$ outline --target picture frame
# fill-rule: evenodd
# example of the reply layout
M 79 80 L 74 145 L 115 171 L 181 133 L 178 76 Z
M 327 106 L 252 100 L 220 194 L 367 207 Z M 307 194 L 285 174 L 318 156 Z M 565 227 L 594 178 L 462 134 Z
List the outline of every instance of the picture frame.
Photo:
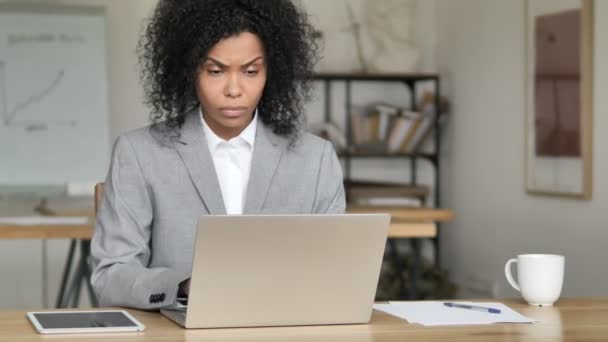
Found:
M 593 131 L 593 44 L 594 39 L 593 26 L 593 0 L 525 0 L 525 113 L 525 174 L 526 192 L 532 195 L 559 196 L 588 200 L 592 199 Z

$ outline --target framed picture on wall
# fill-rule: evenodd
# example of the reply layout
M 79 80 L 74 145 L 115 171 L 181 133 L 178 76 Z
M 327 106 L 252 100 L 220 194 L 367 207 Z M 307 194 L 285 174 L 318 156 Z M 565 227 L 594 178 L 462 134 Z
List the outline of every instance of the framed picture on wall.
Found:
M 586 199 L 590 199 L 592 195 L 592 176 L 593 64 L 593 0 L 525 0 L 526 40 L 525 86 L 526 109 L 525 178 L 527 192 L 533 194 L 563 196 Z

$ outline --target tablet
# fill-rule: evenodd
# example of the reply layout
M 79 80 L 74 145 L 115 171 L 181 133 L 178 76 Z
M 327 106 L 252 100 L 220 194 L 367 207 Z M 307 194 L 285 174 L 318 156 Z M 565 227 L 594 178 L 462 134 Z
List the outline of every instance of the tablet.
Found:
M 146 327 L 124 310 L 92 310 L 90 311 L 57 311 L 27 312 L 27 316 L 39 334 L 44 334 L 89 333 L 116 332 L 130 332 L 143 331 Z

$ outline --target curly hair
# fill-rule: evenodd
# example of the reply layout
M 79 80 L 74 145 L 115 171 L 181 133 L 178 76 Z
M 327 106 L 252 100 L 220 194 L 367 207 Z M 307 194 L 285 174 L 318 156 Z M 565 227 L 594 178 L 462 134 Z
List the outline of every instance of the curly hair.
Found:
M 151 109 L 150 120 L 165 133 L 173 132 L 178 134 L 186 114 L 200 105 L 196 93 L 197 70 L 213 46 L 221 40 L 245 32 L 256 34 L 262 42 L 267 64 L 267 80 L 257 110 L 263 123 L 270 126 L 276 134 L 288 136 L 297 131 L 302 121 L 301 116 L 303 104 L 310 99 L 311 82 L 310 77 L 317 58 L 318 46 L 314 39 L 314 30 L 304 12 L 288 0 L 160 0 L 138 44 L 139 61 L 142 68 L 142 80 L 147 104 Z

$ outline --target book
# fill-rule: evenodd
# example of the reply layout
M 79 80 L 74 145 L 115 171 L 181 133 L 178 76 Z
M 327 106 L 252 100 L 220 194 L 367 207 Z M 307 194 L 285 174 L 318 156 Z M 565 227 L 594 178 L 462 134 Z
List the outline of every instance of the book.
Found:
M 419 150 L 421 146 L 433 130 L 436 118 L 439 112 L 439 117 L 440 121 L 448 109 L 448 103 L 446 99 L 442 98 L 440 100 L 440 106 L 439 110 L 436 110 L 435 96 L 434 93 L 426 91 L 423 95 L 418 106 L 423 117 L 419 127 L 409 143 L 405 148 L 404 152 L 409 153 L 413 153 Z
M 360 116 L 361 128 L 361 143 L 365 143 L 370 141 L 370 130 L 369 128 L 370 124 L 368 118 L 367 113 L 362 113 L 358 114 Z
M 418 121 L 420 120 L 420 114 L 416 112 L 410 111 L 405 111 L 399 116 L 395 120 L 388 137 L 387 145 L 387 149 L 389 153 L 396 153 L 402 151 L 403 146 L 412 135 L 416 129 L 418 125 Z
M 402 111 L 401 107 L 396 106 L 383 102 L 372 103 L 369 107 L 371 112 L 379 116 L 377 140 L 380 141 L 386 141 L 387 139 L 390 128 L 392 126 L 394 118 L 398 116 Z
M 378 136 L 378 140 L 380 141 L 384 141 L 386 140 L 388 135 L 388 131 L 393 119 L 394 119 L 394 115 L 389 114 L 385 112 L 379 112 L 379 119 Z
M 413 153 L 419 150 L 420 146 L 424 140 L 426 140 L 433 128 L 435 117 L 436 116 L 432 113 L 423 116 L 416 131 L 413 135 L 408 145 L 404 146 L 403 152 L 408 153 Z
M 350 180 L 345 182 L 345 187 L 349 190 L 349 195 L 353 198 L 388 197 L 408 197 L 424 199 L 428 196 L 430 190 L 429 186 L 425 185 L 380 182 L 362 181 L 354 181 Z
M 366 120 L 368 123 L 367 130 L 368 128 L 368 137 L 370 142 L 379 142 L 380 140 L 379 134 L 380 126 L 380 121 L 381 113 L 379 112 L 371 112 L 366 116 Z
M 388 103 L 386 102 L 375 102 L 370 105 L 370 108 L 379 112 L 383 112 L 388 114 L 391 115 L 398 115 L 401 111 L 402 113 L 402 108 L 399 107 Z
M 358 198 L 352 201 L 357 205 L 372 206 L 389 206 L 410 207 L 417 208 L 422 206 L 423 202 L 420 198 L 408 197 L 361 197 L 363 198 Z
M 411 141 L 413 137 L 418 131 L 420 126 L 423 119 L 423 116 L 418 113 L 414 113 L 417 115 L 413 115 L 413 122 L 411 126 L 406 135 L 401 143 L 399 150 L 401 152 L 406 152 L 407 147 L 409 146 Z
M 363 142 L 362 121 L 361 115 L 355 112 L 351 114 L 351 124 L 352 142 L 353 144 L 358 145 L 362 143 Z

